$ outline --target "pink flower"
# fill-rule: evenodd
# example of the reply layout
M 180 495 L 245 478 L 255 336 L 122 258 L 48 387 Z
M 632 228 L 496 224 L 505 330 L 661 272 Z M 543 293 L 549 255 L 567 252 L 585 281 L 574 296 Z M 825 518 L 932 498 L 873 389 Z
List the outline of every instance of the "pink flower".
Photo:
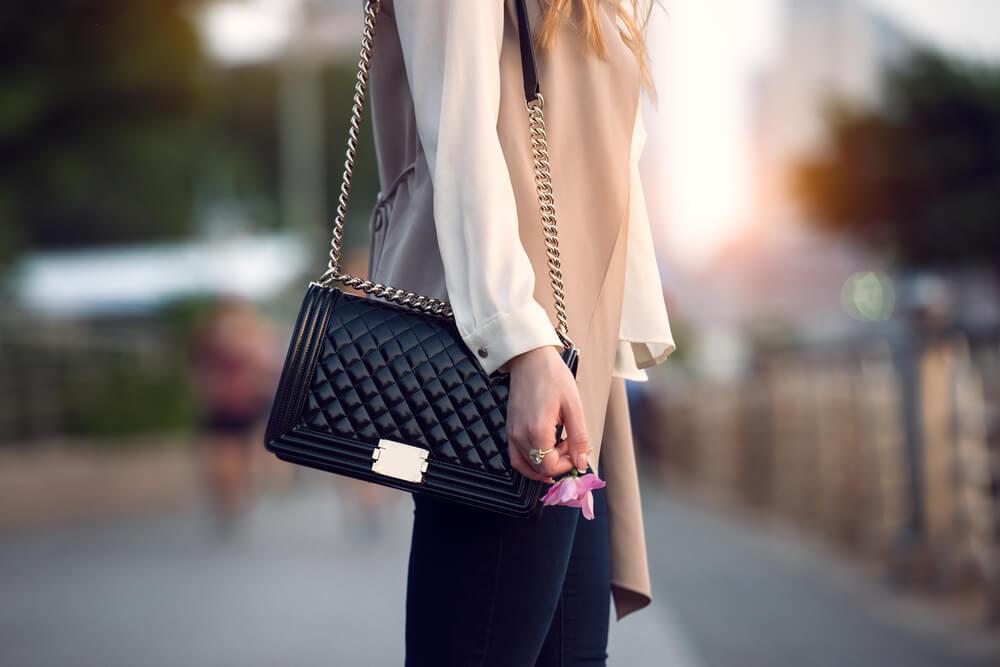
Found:
M 553 484 L 542 498 L 543 505 L 562 505 L 580 507 L 585 519 L 594 519 L 592 490 L 606 486 L 606 482 L 598 478 L 596 474 L 592 472 L 580 475 L 574 470 L 572 474 L 562 477 Z

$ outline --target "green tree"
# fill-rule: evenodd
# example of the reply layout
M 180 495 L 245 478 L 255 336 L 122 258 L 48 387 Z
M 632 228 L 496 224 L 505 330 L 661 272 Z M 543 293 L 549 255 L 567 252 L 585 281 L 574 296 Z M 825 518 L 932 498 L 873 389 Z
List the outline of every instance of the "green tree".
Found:
M 51 0 L 42 12 L 23 2 L 0 3 L 0 201 L 0 265 L 19 249 L 69 247 L 189 237 L 204 203 L 236 201 L 259 228 L 277 225 L 280 191 L 279 68 L 273 63 L 225 67 L 211 62 L 204 53 L 194 21 L 194 10 L 209 0 Z M 322 85 L 329 212 L 335 207 L 344 152 L 345 129 L 353 91 L 356 61 L 353 57 L 324 66 Z M 353 215 L 367 215 L 378 187 L 369 122 L 363 125 L 351 210 Z M 365 226 L 354 221 L 348 228 L 348 243 L 365 243 Z M 317 228 L 326 229 L 331 220 L 317 220 Z
M 51 0 L 43 5 L 13 1 L 0 6 L 0 241 L 9 254 L 14 245 L 52 247 L 175 236 L 185 233 L 191 224 L 192 178 L 200 159 L 207 97 L 203 81 L 202 52 L 189 10 L 193 3 L 180 0 Z
M 829 139 L 823 152 L 803 160 L 795 169 L 794 180 L 799 198 L 818 224 L 855 236 L 893 254 L 901 265 L 924 266 L 995 263 L 1000 254 L 1000 67 L 959 59 L 923 49 L 886 75 L 883 100 L 879 105 L 857 109 L 835 104 L 829 116 Z

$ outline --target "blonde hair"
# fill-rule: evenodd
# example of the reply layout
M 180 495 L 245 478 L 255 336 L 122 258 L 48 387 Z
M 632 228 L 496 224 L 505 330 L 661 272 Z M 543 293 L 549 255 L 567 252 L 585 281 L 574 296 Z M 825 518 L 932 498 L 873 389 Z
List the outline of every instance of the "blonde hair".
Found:
M 598 13 L 602 2 L 612 2 L 620 36 L 623 41 L 636 57 L 639 65 L 643 83 L 650 92 L 655 92 L 649 69 L 648 55 L 644 33 L 652 8 L 653 0 L 557 0 L 543 0 L 543 5 L 548 4 L 537 40 L 538 48 L 546 48 L 554 39 L 559 23 L 568 14 L 572 14 L 574 9 L 578 10 L 581 19 L 580 26 L 592 51 L 600 57 L 605 58 L 608 52 Z

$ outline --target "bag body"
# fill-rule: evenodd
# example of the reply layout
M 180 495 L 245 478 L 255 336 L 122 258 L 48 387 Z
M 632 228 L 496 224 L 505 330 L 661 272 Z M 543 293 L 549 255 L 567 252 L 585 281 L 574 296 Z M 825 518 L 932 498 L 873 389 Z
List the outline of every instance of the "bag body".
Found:
M 310 283 L 299 313 L 265 435 L 267 449 L 286 461 L 522 518 L 534 514 L 545 483 L 524 478 L 509 462 L 505 422 L 510 375 L 502 373 L 485 374 L 459 336 L 453 319 L 423 314 L 393 304 Z M 577 349 L 563 350 L 563 359 L 576 374 Z

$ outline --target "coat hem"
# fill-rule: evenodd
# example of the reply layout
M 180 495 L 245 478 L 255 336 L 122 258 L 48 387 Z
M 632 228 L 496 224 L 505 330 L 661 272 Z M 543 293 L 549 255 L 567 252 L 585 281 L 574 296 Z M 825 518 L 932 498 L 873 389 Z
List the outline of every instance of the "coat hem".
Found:
M 611 586 L 616 615 L 616 621 L 620 621 L 630 614 L 640 610 L 650 605 L 652 600 L 651 594 L 641 591 L 636 588 L 617 582 L 612 582 Z

